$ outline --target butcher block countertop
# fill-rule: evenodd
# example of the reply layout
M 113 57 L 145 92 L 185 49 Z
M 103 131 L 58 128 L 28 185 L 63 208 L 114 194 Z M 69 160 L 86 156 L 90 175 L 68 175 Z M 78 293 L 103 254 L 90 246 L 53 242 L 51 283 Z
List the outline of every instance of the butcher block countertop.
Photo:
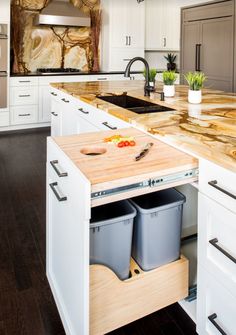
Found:
M 143 95 L 144 81 L 113 81 L 111 82 L 60 83 L 50 84 L 55 88 L 80 99 L 94 106 L 130 123 L 139 129 L 149 132 L 166 143 L 170 144 L 196 157 L 204 158 L 230 170 L 236 172 L 236 95 L 208 89 L 203 89 L 203 99 L 201 104 L 197 105 L 187 103 L 187 93 L 188 89 L 186 86 L 176 85 L 176 93 L 174 98 L 165 98 L 164 102 L 160 101 L 160 95 L 152 92 L 150 98 Z M 128 91 L 128 95 L 152 102 L 175 109 L 175 111 L 154 113 L 140 115 L 120 107 L 113 105 L 98 98 L 96 96 L 100 94 L 104 95 L 108 94 L 121 94 Z M 156 91 L 162 91 L 162 84 L 160 83 L 157 87 Z
M 112 135 L 117 134 L 117 130 L 103 131 L 96 133 L 88 133 L 77 135 L 58 137 L 54 137 L 53 139 L 61 149 L 88 179 L 91 185 L 91 193 L 100 192 L 106 190 L 116 189 L 120 187 L 148 181 L 154 178 L 161 179 L 161 183 L 158 182 L 155 186 L 155 190 L 165 188 L 167 183 L 170 187 L 183 184 L 187 182 L 192 182 L 197 180 L 197 174 L 188 174 L 185 172 L 198 169 L 198 161 L 197 159 L 170 146 L 137 129 L 131 127 L 126 129 L 120 129 L 119 132 L 124 136 L 133 136 L 137 145 L 119 148 L 116 144 L 104 141 L 104 139 Z M 141 194 L 153 192 L 154 185 L 145 184 L 143 188 L 131 190 L 125 193 L 121 192 L 117 195 L 113 195 L 109 200 L 114 201 Z M 135 156 L 140 153 L 144 146 L 151 142 L 153 145 L 145 157 L 138 161 L 135 161 Z M 99 205 L 107 202 L 107 197 L 93 200 L 92 205 Z M 164 185 L 162 180 L 168 176 L 168 179 Z M 98 155 L 89 155 L 89 153 L 99 153 Z

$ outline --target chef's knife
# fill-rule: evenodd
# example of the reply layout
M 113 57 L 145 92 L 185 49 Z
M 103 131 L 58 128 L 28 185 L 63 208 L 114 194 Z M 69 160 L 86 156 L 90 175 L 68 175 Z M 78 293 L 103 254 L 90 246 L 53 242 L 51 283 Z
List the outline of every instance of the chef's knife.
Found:
M 153 145 L 153 143 L 147 143 L 145 146 L 138 155 L 135 156 L 135 161 L 138 161 L 145 156 L 146 156 L 150 149 Z

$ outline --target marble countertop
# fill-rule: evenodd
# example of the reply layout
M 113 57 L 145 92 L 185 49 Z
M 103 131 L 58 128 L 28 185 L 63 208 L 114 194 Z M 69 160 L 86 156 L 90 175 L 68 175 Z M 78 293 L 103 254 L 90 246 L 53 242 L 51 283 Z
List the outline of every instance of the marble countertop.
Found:
M 236 94 L 213 90 L 207 88 L 203 90 L 203 99 L 201 104 L 195 105 L 187 103 L 187 86 L 176 85 L 176 93 L 174 98 L 165 98 L 164 102 L 160 101 L 160 94 L 153 92 L 150 97 L 144 97 L 143 92 L 143 87 L 144 83 L 141 81 L 111 81 L 109 82 L 60 83 L 52 84 L 52 86 L 64 92 L 80 99 L 94 106 L 130 123 L 136 127 L 152 134 L 163 141 L 188 153 L 196 157 L 207 159 L 219 165 L 232 171 L 236 172 Z M 175 109 L 175 111 L 154 113 L 140 115 L 123 108 L 108 103 L 98 98 L 97 95 L 120 94 L 127 91 L 129 95 L 135 97 Z M 162 91 L 162 84 L 158 83 L 156 91 Z

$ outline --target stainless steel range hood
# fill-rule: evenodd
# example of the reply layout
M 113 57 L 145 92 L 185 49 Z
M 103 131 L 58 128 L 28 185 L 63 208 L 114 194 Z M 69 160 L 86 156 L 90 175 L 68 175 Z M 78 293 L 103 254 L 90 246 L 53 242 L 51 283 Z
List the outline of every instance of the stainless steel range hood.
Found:
M 62 26 L 70 26 L 77 27 L 90 26 L 91 22 L 90 17 L 74 6 L 67 0 L 52 0 L 40 13 L 35 16 L 34 23 L 36 25 L 48 25 L 53 26 L 57 25 Z

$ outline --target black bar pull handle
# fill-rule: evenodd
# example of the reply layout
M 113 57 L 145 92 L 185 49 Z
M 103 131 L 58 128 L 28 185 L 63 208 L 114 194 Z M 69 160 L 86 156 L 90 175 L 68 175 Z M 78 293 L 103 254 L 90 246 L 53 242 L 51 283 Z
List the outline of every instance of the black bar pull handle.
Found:
M 217 185 L 218 184 L 217 180 L 213 180 L 213 181 L 208 182 L 209 185 L 215 188 L 221 192 L 227 195 L 235 200 L 236 200 L 236 195 L 233 194 L 226 190 L 222 188 Z
M 118 127 L 114 127 L 108 124 L 110 123 L 107 122 L 103 122 L 102 124 L 108 128 L 114 130 L 118 129 L 116 128 Z
M 198 70 L 196 71 L 201 71 L 201 44 L 198 44 Z
M 56 182 L 52 182 L 54 183 L 50 183 L 49 185 L 56 197 L 59 202 L 66 201 L 67 199 L 67 197 L 66 196 L 62 196 L 62 198 L 57 191 L 56 188 L 56 186 L 59 184 Z
M 219 242 L 217 238 L 216 238 L 209 240 L 209 243 L 213 246 L 228 258 L 233 262 L 236 264 L 236 258 L 234 257 L 230 254 L 224 249 L 217 244 Z
M 50 113 L 54 116 L 58 116 L 58 114 L 54 112 L 52 112 Z
M 195 71 L 198 71 L 198 44 L 196 44 L 195 47 Z
M 79 108 L 78 110 L 84 114 L 89 114 L 89 111 L 82 109 L 84 108 Z
M 56 96 L 57 96 L 57 94 L 53 92 L 51 92 L 51 95 Z
M 69 103 L 71 101 L 64 99 L 66 98 L 62 98 L 61 100 L 66 103 Z
M 219 325 L 215 320 L 217 318 L 217 314 L 215 313 L 211 314 L 213 315 L 208 316 L 208 318 L 210 321 L 220 333 L 220 334 L 224 335 L 228 335 L 227 334 Z
M 66 172 L 60 172 L 57 166 L 58 162 L 58 160 L 52 160 L 54 161 L 50 161 L 50 163 L 53 168 L 59 177 L 64 177 L 68 176 L 68 173 Z

